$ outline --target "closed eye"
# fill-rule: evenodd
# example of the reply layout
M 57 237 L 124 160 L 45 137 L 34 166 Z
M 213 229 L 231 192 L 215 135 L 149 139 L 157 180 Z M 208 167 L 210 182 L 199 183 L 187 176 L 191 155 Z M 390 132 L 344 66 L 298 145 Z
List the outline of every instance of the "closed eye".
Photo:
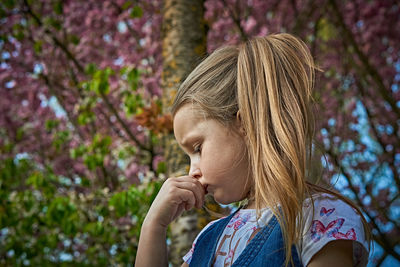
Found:
M 194 151 L 195 155 L 197 153 L 201 153 L 201 144 L 198 144 L 194 145 L 193 153 Z

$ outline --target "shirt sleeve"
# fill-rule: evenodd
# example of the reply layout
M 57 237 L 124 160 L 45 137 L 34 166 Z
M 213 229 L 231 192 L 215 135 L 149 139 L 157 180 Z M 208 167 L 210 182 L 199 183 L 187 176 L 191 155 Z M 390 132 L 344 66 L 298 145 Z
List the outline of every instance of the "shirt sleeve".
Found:
M 196 243 L 198 239 L 204 231 L 210 227 L 211 225 L 219 220 L 221 220 L 219 219 L 217 220 L 212 221 L 205 226 L 196 237 L 193 243 L 192 242 L 192 246 L 188 253 L 182 258 L 185 263 L 190 264 L 193 254 Z M 222 219 L 224 218 L 220 218 Z
M 307 266 L 312 257 L 328 243 L 337 240 L 353 240 L 353 266 L 364 266 L 368 263 L 369 247 L 368 241 L 366 241 L 364 229 L 360 216 L 352 207 L 343 201 L 326 194 L 314 197 L 314 210 L 310 200 L 306 201 L 303 212 L 303 218 L 304 222 L 303 227 L 303 236 L 300 247 L 300 252 L 303 265 Z

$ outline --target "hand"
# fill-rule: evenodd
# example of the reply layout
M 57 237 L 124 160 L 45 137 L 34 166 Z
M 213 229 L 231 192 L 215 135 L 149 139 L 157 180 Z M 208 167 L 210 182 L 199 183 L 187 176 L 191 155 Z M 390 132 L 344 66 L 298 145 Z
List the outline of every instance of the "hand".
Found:
M 189 210 L 194 207 L 201 208 L 204 202 L 205 190 L 202 184 L 195 178 L 188 176 L 176 177 L 169 178 L 165 181 L 150 208 L 145 220 L 144 224 L 151 224 L 156 227 L 159 226 L 165 228 L 185 210 Z

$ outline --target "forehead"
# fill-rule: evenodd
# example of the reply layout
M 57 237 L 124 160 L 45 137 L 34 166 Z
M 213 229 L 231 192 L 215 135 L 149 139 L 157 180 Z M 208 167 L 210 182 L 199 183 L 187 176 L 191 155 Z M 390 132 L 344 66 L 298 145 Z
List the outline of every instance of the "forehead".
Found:
M 199 112 L 198 108 L 195 108 L 194 105 L 190 104 L 186 104 L 179 108 L 175 114 L 173 122 L 173 125 L 175 136 L 178 141 L 182 140 L 187 134 L 196 129 L 199 123 L 200 122 L 205 121 L 205 120 L 204 116 L 200 115 Z

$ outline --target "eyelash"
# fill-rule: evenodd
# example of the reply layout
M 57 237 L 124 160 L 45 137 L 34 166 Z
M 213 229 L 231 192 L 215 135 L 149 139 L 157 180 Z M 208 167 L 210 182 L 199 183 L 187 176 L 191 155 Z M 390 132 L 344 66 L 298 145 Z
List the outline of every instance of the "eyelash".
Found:
M 195 154 L 196 153 L 201 153 L 201 145 L 199 144 L 197 145 L 195 145 L 193 150 Z

